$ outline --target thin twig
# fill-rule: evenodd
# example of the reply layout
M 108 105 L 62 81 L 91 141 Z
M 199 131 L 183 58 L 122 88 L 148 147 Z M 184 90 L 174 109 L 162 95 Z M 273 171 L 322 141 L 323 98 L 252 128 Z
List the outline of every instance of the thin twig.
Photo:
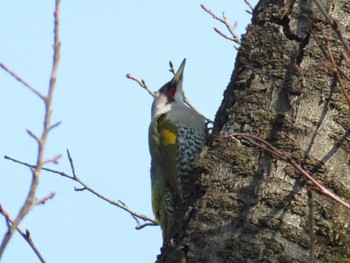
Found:
M 53 156 L 53 157 L 46 160 L 44 160 L 44 164 L 51 163 L 58 164 L 59 159 L 63 156 L 60 154 L 59 155 Z
M 331 58 L 329 56 L 327 51 L 323 48 L 323 44 L 319 40 L 313 32 L 313 30 L 311 30 L 311 34 L 313 37 L 316 43 L 322 52 L 326 59 L 331 60 Z M 335 65 L 337 70 L 343 77 L 344 78 L 348 81 L 350 81 L 350 77 L 346 75 L 346 73 L 337 65 Z
M 344 206 L 350 209 L 350 205 L 347 201 L 343 200 L 338 196 L 321 184 L 308 173 L 298 164 L 289 156 L 285 153 L 277 149 L 266 141 L 256 136 L 244 133 L 233 133 L 223 137 L 226 138 L 230 138 L 234 137 L 240 139 L 242 139 L 249 143 L 262 149 L 276 158 L 289 164 L 295 171 L 303 176 L 313 183 L 317 191 L 326 196 L 330 198 Z
M 144 228 L 144 227 L 151 226 L 157 226 L 158 224 L 159 223 L 148 222 L 146 223 L 140 224 L 135 227 L 136 230 L 140 230 Z
M 248 6 L 250 9 L 251 10 L 245 10 L 247 13 L 252 14 L 253 9 L 254 9 L 250 2 L 248 0 L 244 0 L 244 1 Z
M 218 30 L 214 27 L 214 30 L 222 36 L 238 44 L 241 44 L 240 38 L 239 37 L 234 31 L 239 23 L 237 21 L 231 26 L 228 21 L 226 15 L 223 11 L 222 18 L 213 13 L 210 9 L 209 9 L 204 5 L 202 4 L 200 5 L 203 10 L 212 16 L 212 18 L 213 18 L 219 21 L 224 24 L 232 36 L 233 38 L 227 36 L 220 31 Z
M 50 130 L 51 130 L 57 127 L 62 123 L 60 121 L 56 123 L 52 125 L 51 124 Z
M 119 201 L 117 202 L 110 199 L 97 192 L 82 181 L 77 176 L 75 170 L 74 163 L 69 151 L 67 149 L 67 153 L 69 161 L 71 166 L 72 172 L 74 176 L 67 177 L 71 179 L 72 179 L 79 183 L 83 186 L 83 190 L 87 190 L 95 195 L 99 198 L 109 203 L 122 209 L 130 214 L 134 219 L 137 223 L 136 230 L 140 225 L 140 221 L 139 223 L 138 218 L 153 224 L 154 225 L 158 225 L 158 223 L 154 220 L 144 215 L 135 212 L 130 209 L 126 206 L 124 202 Z
M 214 29 L 218 34 L 227 39 L 231 41 L 233 41 L 235 40 L 231 37 L 225 34 L 217 28 L 215 26 Z
M 29 229 L 28 231 L 27 229 L 25 233 L 19 226 L 16 229 L 18 232 L 30 246 L 32 248 L 34 252 L 37 256 L 39 258 L 40 262 L 45 263 L 45 261 L 38 249 L 35 245 L 30 235 Z M 0 203 L 0 214 L 2 214 L 5 218 L 7 225 L 9 226 L 13 224 L 13 220 L 11 216 L 8 213 Z
M 331 62 L 333 67 L 333 71 L 341 88 L 345 98 L 346 98 L 349 107 L 350 109 L 350 96 L 348 95 L 346 90 L 344 86 L 338 70 L 337 71 L 337 66 L 335 62 L 334 58 L 330 49 L 329 42 L 329 38 L 325 35 L 324 34 L 324 38 L 326 46 L 327 54 Z
M 170 60 L 169 61 L 169 67 L 170 67 L 169 71 L 174 75 L 176 74 L 176 72 L 174 68 L 173 62 Z
M 150 90 L 146 84 L 146 82 L 142 79 L 140 80 L 135 77 L 129 73 L 127 73 L 126 76 L 128 78 L 135 81 L 136 82 L 143 88 L 153 97 L 155 96 L 155 93 L 151 90 Z
M 34 88 L 20 77 L 12 70 L 10 69 L 5 65 L 1 63 L 0 62 L 0 67 L 10 74 L 10 75 L 26 87 L 33 92 L 40 98 L 43 100 L 45 100 L 45 96 L 39 92 L 39 91 Z
M 341 54 L 342 57 L 345 61 L 347 68 L 350 68 L 350 61 L 348 56 L 343 52 Z
M 44 153 L 46 142 L 50 131 L 51 123 L 50 125 L 51 119 L 53 94 L 55 87 L 58 66 L 59 62 L 60 54 L 59 27 L 60 0 L 56 0 L 55 6 L 54 19 L 54 42 L 53 63 L 48 92 L 48 95 L 43 97 L 42 95 L 36 93 L 39 97 L 43 99 L 45 107 L 45 114 L 42 134 L 38 142 L 38 152 L 36 164 L 32 171 L 32 179 L 29 191 L 25 201 L 17 216 L 13 222 L 11 226 L 5 234 L 2 242 L 0 248 L 0 260 L 2 256 L 5 249 L 15 230 L 23 219 L 29 212 L 35 203 L 35 195 L 39 181 L 39 177 L 44 164 Z M 37 137 L 32 133 L 29 134 L 34 138 Z
M 339 28 L 338 23 L 335 19 L 331 18 L 325 9 L 322 4 L 319 0 L 313 0 L 316 5 L 325 18 L 332 28 L 337 35 L 339 39 L 343 45 L 345 49 L 348 54 L 349 57 L 350 55 L 350 47 L 347 41 L 344 37 L 342 33 Z
M 30 130 L 28 129 L 26 130 L 30 137 L 31 137 L 39 144 L 40 143 L 40 139 Z
M 84 182 L 76 175 L 76 173 L 73 160 L 68 150 L 67 149 L 67 154 L 70 164 L 73 176 L 66 173 L 43 167 L 42 170 L 52 173 L 57 174 L 72 180 L 80 184 L 82 187 L 77 188 L 76 186 L 74 189 L 76 191 L 82 191 L 86 190 L 93 194 L 99 198 L 107 202 L 112 205 L 116 206 L 122 209 L 127 212 L 133 217 L 137 224 L 136 229 L 141 229 L 147 225 L 154 226 L 158 224 L 154 219 L 150 218 L 145 215 L 135 212 L 125 205 L 125 203 L 121 201 L 115 201 L 110 199 L 99 193 Z M 8 156 L 4 156 L 4 158 L 28 167 L 33 168 L 36 166 L 15 159 Z M 146 222 L 145 225 L 141 224 L 136 218 L 140 219 Z
M 46 202 L 47 201 L 50 199 L 53 199 L 56 193 L 55 192 L 51 192 L 51 193 L 44 197 L 40 199 L 35 202 L 35 205 L 44 205 Z

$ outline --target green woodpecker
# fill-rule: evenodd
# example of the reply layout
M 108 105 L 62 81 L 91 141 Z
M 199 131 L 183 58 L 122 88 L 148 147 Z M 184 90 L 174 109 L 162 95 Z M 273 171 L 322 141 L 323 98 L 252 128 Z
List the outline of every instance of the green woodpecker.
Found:
M 182 86 L 183 82 L 183 75 L 186 59 L 184 59 L 173 79 L 157 91 L 152 106 L 152 118 L 149 129 L 149 146 L 151 157 L 151 174 L 152 196 L 152 205 L 155 216 L 162 229 L 164 242 L 174 234 L 174 224 L 176 219 L 174 216 L 186 193 L 186 184 L 196 162 L 201 148 L 205 143 L 207 132 L 204 118 L 197 112 L 185 105 Z

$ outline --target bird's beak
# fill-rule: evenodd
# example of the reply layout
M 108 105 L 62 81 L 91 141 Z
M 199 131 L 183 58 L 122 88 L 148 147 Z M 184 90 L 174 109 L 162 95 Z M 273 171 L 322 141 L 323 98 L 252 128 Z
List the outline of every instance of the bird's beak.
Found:
M 186 61 L 186 57 L 182 62 L 173 79 L 171 82 L 172 86 L 175 86 L 176 87 L 178 83 L 182 81 L 183 77 L 184 70 Z

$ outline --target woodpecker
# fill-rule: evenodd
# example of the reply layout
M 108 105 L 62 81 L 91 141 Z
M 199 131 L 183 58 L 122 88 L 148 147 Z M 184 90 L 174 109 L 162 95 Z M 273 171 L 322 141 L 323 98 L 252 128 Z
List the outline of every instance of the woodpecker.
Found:
M 205 119 L 197 112 L 185 104 L 182 86 L 183 84 L 183 76 L 186 59 L 184 59 L 178 70 L 172 80 L 165 84 L 156 92 L 152 106 L 151 115 L 152 119 L 149 128 L 149 146 L 151 158 L 151 175 L 152 197 L 152 206 L 155 217 L 161 227 L 164 241 L 168 240 L 174 233 L 175 214 L 186 193 L 188 182 L 201 149 L 205 142 L 207 134 Z

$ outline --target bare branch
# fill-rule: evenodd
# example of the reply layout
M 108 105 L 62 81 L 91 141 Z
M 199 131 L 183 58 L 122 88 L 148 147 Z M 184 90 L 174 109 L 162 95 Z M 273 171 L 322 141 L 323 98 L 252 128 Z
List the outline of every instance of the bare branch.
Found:
M 176 74 L 176 72 L 174 68 L 173 62 L 170 60 L 169 61 L 169 67 L 170 67 L 169 71 L 174 75 Z
M 36 168 L 35 167 L 35 165 L 34 165 L 17 160 L 11 157 L 5 155 L 4 158 L 4 159 L 12 161 L 19 164 L 23 165 L 32 169 Z M 65 172 L 60 172 L 55 170 L 43 167 L 42 170 L 47 171 L 49 172 L 58 174 L 64 177 L 68 177 L 70 178 L 71 176 L 64 173 Z
M 138 216 L 134 214 L 131 214 L 131 215 L 136 222 L 137 224 L 138 225 L 134 228 L 137 230 L 139 230 L 147 226 L 157 226 L 158 224 L 157 222 L 153 221 L 147 222 L 143 224 L 140 221 Z M 120 200 L 118 200 L 119 203 L 123 205 L 123 206 L 128 208 L 128 207 L 125 202 L 124 202 Z
M 42 170 L 62 176 L 72 180 L 80 184 L 82 187 L 79 188 L 75 187 L 74 188 L 75 191 L 84 191 L 86 190 L 93 194 L 99 198 L 109 203 L 122 209 L 130 214 L 134 219 L 137 223 L 136 229 L 139 230 L 146 226 L 150 225 L 154 226 L 158 224 L 154 219 L 150 218 L 145 215 L 135 212 L 125 205 L 125 203 L 121 201 L 114 201 L 110 199 L 99 193 L 82 181 L 76 174 L 74 165 L 73 160 L 68 150 L 67 149 L 67 153 L 73 175 L 70 175 L 63 172 L 43 167 Z M 4 158 L 28 167 L 33 168 L 35 167 L 35 165 L 29 164 L 15 159 L 8 156 L 4 156 Z M 145 225 L 141 224 L 137 219 L 140 219 L 147 223 Z
M 350 68 L 350 61 L 348 56 L 343 52 L 341 54 L 343 59 L 344 59 L 348 68 Z
M 83 191 L 88 189 L 85 187 L 80 188 L 76 187 L 74 187 L 74 190 L 78 192 L 79 191 Z
M 240 139 L 242 139 L 247 142 L 262 149 L 276 158 L 287 163 L 293 168 L 295 172 L 299 173 L 313 183 L 318 192 L 330 198 L 344 206 L 350 209 L 350 205 L 347 201 L 343 200 L 338 196 L 328 189 L 322 185 L 308 173 L 298 164 L 289 156 L 285 153 L 276 149 L 276 148 L 263 139 L 253 135 L 242 133 L 233 133 L 223 137 L 226 138 L 230 138 L 234 137 Z
M 143 88 L 153 97 L 155 96 L 155 93 L 151 90 L 150 90 L 143 79 L 141 80 L 140 80 L 133 76 L 129 73 L 127 73 L 126 76 L 128 78 L 135 81 L 136 82 Z
M 32 137 L 39 145 L 40 143 L 40 139 L 30 130 L 28 129 L 26 130 L 30 137 Z
M 28 231 L 27 229 L 25 233 L 20 227 L 16 227 L 16 229 L 18 232 L 30 246 L 33 250 L 35 254 L 36 254 L 40 261 L 40 262 L 45 263 L 45 261 L 41 254 L 35 245 L 30 235 L 29 229 Z M 12 218 L 0 203 L 0 214 L 2 214 L 5 218 L 8 227 L 9 227 L 13 224 L 13 220 Z
M 333 67 L 333 71 L 341 88 L 345 98 L 346 98 L 349 107 L 350 109 L 350 98 L 344 86 L 338 70 L 338 68 L 336 64 L 333 56 L 329 46 L 329 39 L 328 37 L 324 35 L 324 39 L 326 44 L 326 48 L 328 57 L 331 62 Z
M 343 84 L 340 74 L 347 80 L 350 81 L 350 78 L 347 76 L 342 68 L 336 64 L 332 53 L 329 44 L 329 40 L 328 36 L 324 35 L 323 34 L 323 39 L 325 42 L 325 50 L 323 44 L 320 43 L 320 42 L 313 33 L 311 30 L 311 33 L 317 44 L 320 49 L 327 60 L 328 59 L 331 63 L 333 68 L 333 72 L 341 88 L 345 98 L 347 102 L 350 109 L 350 98 Z M 345 61 L 348 66 L 348 59 L 345 53 L 343 51 L 341 55 Z
M 51 124 L 50 130 L 51 130 L 57 127 L 62 123 L 60 121 L 56 123 L 52 125 Z
M 224 24 L 232 36 L 232 38 L 224 34 L 216 28 L 214 26 L 214 30 L 218 33 L 225 38 L 230 40 L 238 44 L 242 43 L 241 42 L 239 37 L 234 31 L 239 23 L 237 21 L 231 26 L 228 21 L 225 13 L 223 12 L 222 18 L 221 18 L 215 14 L 209 9 L 204 5 L 202 4 L 200 5 L 203 10 L 212 16 L 212 18 L 213 18 L 219 21 Z
M 58 164 L 59 159 L 63 156 L 60 154 L 61 155 L 57 155 L 49 159 L 43 161 L 44 164 L 51 163 Z
M 328 51 L 325 50 L 322 43 L 319 41 L 313 32 L 314 31 L 311 31 L 311 35 L 312 35 L 315 41 L 325 57 L 327 59 L 331 61 L 331 57 L 329 56 Z M 348 77 L 342 68 L 339 67 L 341 66 L 335 65 L 336 68 L 339 73 L 348 81 L 350 81 L 350 77 Z
M 138 224 L 135 228 L 136 230 L 140 230 L 144 228 L 144 227 L 151 226 L 156 226 L 159 224 L 157 223 L 148 222 L 143 224 Z
M 136 229 L 138 229 L 137 227 L 139 227 L 140 223 L 137 219 L 141 219 L 147 222 L 152 223 L 157 226 L 159 224 L 154 220 L 142 214 L 137 213 L 133 211 L 126 206 L 124 202 L 118 201 L 117 202 L 110 199 L 97 192 L 81 180 L 76 174 L 74 165 L 73 160 L 68 150 L 67 151 L 68 158 L 71 166 L 73 176 L 65 176 L 77 182 L 83 186 L 83 188 L 79 189 L 75 188 L 76 191 L 82 191 L 86 190 L 97 196 L 99 198 L 109 203 L 122 209 L 127 212 L 135 219 L 137 223 Z
M 217 28 L 215 26 L 214 29 L 218 34 L 227 39 L 231 41 L 233 41 L 235 40 L 231 37 L 225 34 Z M 238 46 L 234 45 L 233 45 L 236 50 L 238 50 Z
M 46 97 L 38 94 L 37 95 L 44 99 L 45 109 L 45 114 L 42 134 L 40 138 L 37 138 L 32 132 L 28 131 L 29 134 L 34 138 L 35 138 L 38 144 L 38 152 L 36 164 L 35 166 L 32 166 L 32 179 L 29 191 L 25 201 L 17 216 L 13 222 L 11 226 L 5 234 L 2 242 L 0 248 L 0 259 L 5 249 L 15 230 L 23 219 L 29 212 L 35 203 L 35 195 L 36 191 L 39 181 L 39 177 L 44 164 L 45 164 L 44 157 L 44 151 L 47 139 L 50 131 L 51 125 L 52 102 L 55 86 L 60 54 L 59 29 L 60 0 L 56 0 L 54 16 L 54 42 L 53 63 L 48 92 L 48 94 Z
M 338 23 L 337 21 L 330 17 L 326 10 L 325 10 L 323 6 L 319 0 L 313 0 L 316 5 L 325 18 L 332 28 L 337 35 L 339 39 L 343 45 L 345 49 L 348 54 L 349 57 L 350 55 L 350 47 L 347 41 L 343 36 L 343 35 L 339 28 Z
M 250 2 L 248 0 L 244 0 L 244 1 L 248 6 L 250 9 L 251 10 L 245 10 L 247 13 L 252 14 L 253 9 L 254 9 Z
M 36 201 L 34 205 L 44 205 L 46 202 L 47 201 L 50 199 L 53 199 L 56 193 L 55 192 L 51 192 L 51 193 L 44 197 Z
M 51 107 L 51 101 L 53 97 L 53 94 L 56 83 L 57 78 L 57 74 L 60 57 L 60 47 L 61 45 L 59 35 L 59 25 L 60 5 L 60 0 L 56 0 L 56 5 L 54 15 L 54 47 L 53 45 L 54 51 L 53 58 L 53 62 L 50 80 L 49 89 L 47 100 L 47 105 Z M 48 107 L 48 115 L 51 115 L 51 109 L 52 108 Z
M 68 149 L 67 148 L 67 153 L 68 159 L 70 163 L 71 168 L 74 180 L 75 179 L 77 178 L 75 171 L 75 169 L 74 165 L 73 160 Z
M 215 27 L 214 26 L 214 31 L 215 31 L 223 37 L 231 41 L 233 41 L 235 40 L 231 37 L 225 34 L 217 28 Z
M 42 94 L 37 90 L 30 85 L 20 77 L 13 71 L 10 69 L 5 65 L 1 63 L 0 62 L 0 67 L 10 74 L 13 77 L 22 84 L 37 95 L 37 96 L 43 100 L 45 100 L 45 96 Z

